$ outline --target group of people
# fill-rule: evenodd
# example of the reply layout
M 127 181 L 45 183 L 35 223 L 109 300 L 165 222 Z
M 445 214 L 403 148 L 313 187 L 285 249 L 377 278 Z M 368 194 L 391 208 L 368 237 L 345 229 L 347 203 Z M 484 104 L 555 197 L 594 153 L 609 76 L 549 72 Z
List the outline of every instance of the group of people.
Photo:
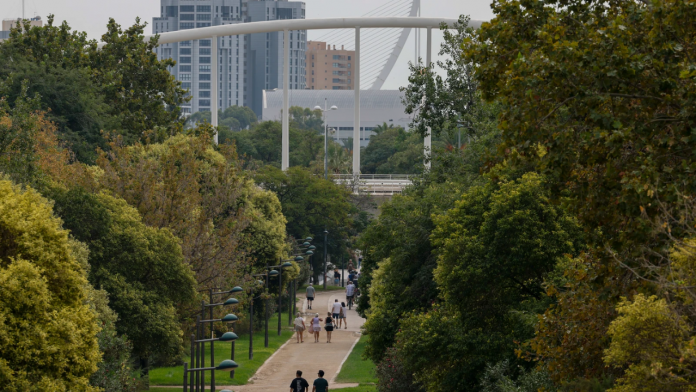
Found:
M 303 371 L 298 370 L 296 373 L 296 377 L 291 383 L 290 388 L 290 392 L 309 392 L 309 384 L 306 379 L 302 378 Z M 313 385 L 312 392 L 329 392 L 329 385 L 327 380 L 323 378 L 324 374 L 324 370 L 318 370 L 318 378 L 314 380 Z
M 332 307 L 332 311 L 327 313 L 326 319 L 321 318 L 316 312 L 310 322 L 310 332 L 314 335 L 315 343 L 319 342 L 322 322 L 324 323 L 324 328 L 327 334 L 327 343 L 331 343 L 331 335 L 335 328 L 342 328 L 347 329 L 347 310 L 345 302 L 340 302 L 336 299 Z M 305 321 L 300 312 L 298 312 L 294 321 L 294 325 L 296 333 L 297 343 L 303 343 L 304 339 L 304 332 L 307 328 Z

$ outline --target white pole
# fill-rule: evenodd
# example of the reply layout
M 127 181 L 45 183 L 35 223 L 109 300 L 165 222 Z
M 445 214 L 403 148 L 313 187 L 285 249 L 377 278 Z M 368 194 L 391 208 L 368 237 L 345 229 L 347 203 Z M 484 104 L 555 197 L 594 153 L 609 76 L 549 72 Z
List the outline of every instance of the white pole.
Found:
M 215 129 L 218 125 L 218 88 L 219 84 L 218 79 L 218 43 L 217 36 L 213 36 L 211 40 L 212 42 L 212 48 L 211 77 L 212 81 L 211 86 L 211 124 Z M 217 129 L 215 131 L 214 140 L 215 144 L 218 144 L 218 134 Z
M 360 27 L 355 27 L 355 67 L 353 71 L 354 73 L 354 114 L 353 147 L 353 165 L 352 172 L 354 177 L 360 175 L 360 145 L 361 147 L 360 138 Z
M 432 157 L 432 132 L 431 127 L 427 127 L 427 134 L 424 139 L 424 153 L 426 157 L 426 161 L 425 166 L 426 170 L 430 170 L 431 166 L 430 158 Z M 427 35 L 426 58 L 426 65 L 430 68 L 431 62 L 431 58 L 432 28 L 428 26 L 427 31 Z
M 283 102 L 282 125 L 282 154 L 281 167 L 283 171 L 287 170 L 289 166 L 289 64 L 289 31 L 284 29 L 284 45 L 283 68 Z

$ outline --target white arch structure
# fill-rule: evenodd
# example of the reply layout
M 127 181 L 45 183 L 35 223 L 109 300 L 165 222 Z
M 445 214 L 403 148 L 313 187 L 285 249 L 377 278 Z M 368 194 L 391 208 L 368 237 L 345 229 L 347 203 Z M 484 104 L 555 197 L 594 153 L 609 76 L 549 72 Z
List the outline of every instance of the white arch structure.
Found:
M 446 18 L 404 17 L 361 17 L 354 18 L 291 19 L 223 25 L 170 32 L 159 34 L 159 44 L 173 43 L 183 41 L 212 38 L 212 53 L 211 80 L 218 81 L 218 58 L 217 37 L 235 35 L 275 32 L 284 32 L 283 102 L 282 123 L 282 153 L 281 166 L 284 171 L 289 167 L 289 68 L 286 61 L 289 57 L 289 32 L 295 30 L 346 29 L 355 29 L 355 86 L 360 86 L 360 29 L 385 28 L 402 28 L 427 29 L 427 43 L 426 64 L 431 65 L 432 28 L 438 29 L 442 23 L 452 28 L 458 19 Z M 354 176 L 360 174 L 360 88 L 354 90 L 355 94 L 353 138 L 353 160 L 352 171 Z M 211 90 L 211 125 L 218 126 L 218 106 L 217 87 Z M 429 154 L 431 146 L 430 135 L 425 138 L 424 147 L 425 153 Z M 475 28 L 479 28 L 482 22 L 471 20 L 468 25 Z M 143 38 L 147 41 L 155 36 L 148 35 Z M 214 141 L 217 143 L 217 134 Z

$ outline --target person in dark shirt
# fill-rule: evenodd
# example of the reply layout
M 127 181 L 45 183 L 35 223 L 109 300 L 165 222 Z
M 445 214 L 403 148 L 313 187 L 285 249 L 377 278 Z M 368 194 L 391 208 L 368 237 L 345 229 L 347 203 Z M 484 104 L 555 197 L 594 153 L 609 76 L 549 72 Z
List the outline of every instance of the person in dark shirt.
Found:
M 302 375 L 302 371 L 298 370 L 296 373 L 296 377 L 292 382 L 290 386 L 290 392 L 307 392 L 309 387 L 308 383 L 305 379 L 301 377 Z
M 315 379 L 313 383 L 313 387 L 312 392 L 328 392 L 329 390 L 329 385 L 327 380 L 323 378 L 324 374 L 324 370 L 319 370 L 318 374 L 319 378 Z

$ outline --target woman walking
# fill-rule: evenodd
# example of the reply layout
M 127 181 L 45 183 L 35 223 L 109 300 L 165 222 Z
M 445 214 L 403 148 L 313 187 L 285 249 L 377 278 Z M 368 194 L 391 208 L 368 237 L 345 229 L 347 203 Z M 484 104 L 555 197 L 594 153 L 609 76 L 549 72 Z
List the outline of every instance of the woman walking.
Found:
M 296 316 L 297 316 L 294 321 L 294 325 L 297 337 L 297 343 L 303 343 L 303 333 L 306 328 L 304 321 L 304 320 L 303 316 L 302 318 L 300 312 L 297 312 Z
M 331 316 L 331 313 L 328 313 L 327 316 L 325 324 L 325 329 L 327 333 L 327 343 L 331 343 L 331 340 L 332 332 L 334 329 L 334 324 L 333 326 L 334 321 Z
M 318 313 L 316 313 L 314 318 L 312 320 L 311 325 L 315 340 L 315 343 L 319 342 L 319 338 L 321 327 L 320 322 L 321 324 L 322 319 L 320 318 Z
M 341 302 L 342 309 L 341 310 L 343 314 L 343 316 L 342 320 L 344 324 L 344 329 L 347 329 L 347 308 L 345 302 Z

